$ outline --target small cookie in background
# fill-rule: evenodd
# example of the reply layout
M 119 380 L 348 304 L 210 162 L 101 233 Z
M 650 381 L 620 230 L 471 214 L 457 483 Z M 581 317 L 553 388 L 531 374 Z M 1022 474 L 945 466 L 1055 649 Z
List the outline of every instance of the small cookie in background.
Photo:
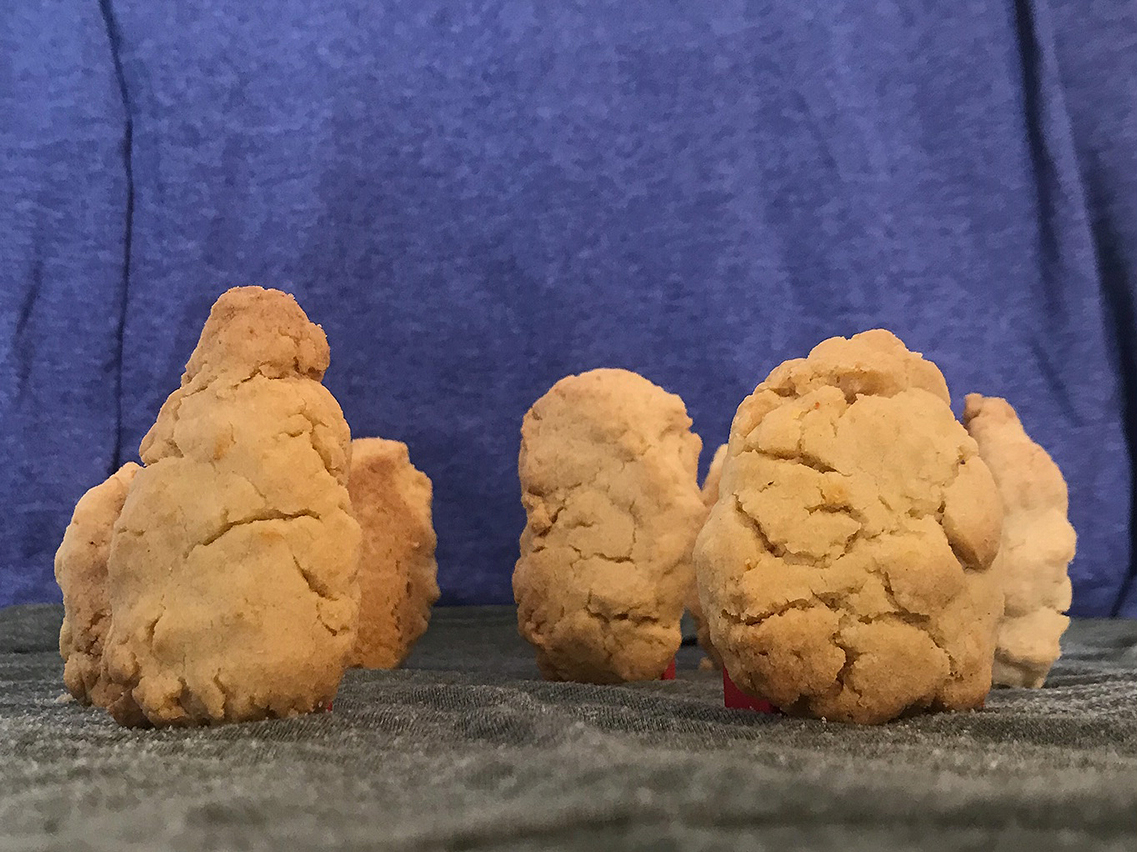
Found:
M 733 681 L 746 693 L 769 701 L 787 713 L 855 723 L 878 723 L 920 710 L 977 708 L 990 689 L 996 626 L 1003 607 L 1000 584 L 990 567 L 999 546 L 1003 512 L 995 484 L 972 439 L 951 412 L 946 384 L 938 369 L 887 331 L 878 330 L 820 343 L 807 358 L 784 362 L 740 405 L 732 425 L 719 495 L 693 551 L 700 593 L 713 643 Z
M 719 495 L 723 466 L 727 452 L 727 444 L 722 444 L 717 449 L 709 466 L 701 491 L 702 500 L 708 509 L 716 503 Z
M 966 397 L 963 421 L 995 479 L 1004 508 L 1004 523 L 996 569 L 1002 581 L 1005 600 L 996 646 L 993 679 L 996 686 L 1041 687 L 1053 663 L 1060 657 L 1060 640 L 1070 620 L 1064 614 L 1071 604 L 1071 585 L 1067 571 L 1076 549 L 1076 534 L 1068 519 L 1068 489 L 1060 470 L 1048 454 L 1026 434 L 1013 407 L 1003 399 L 972 394 Z
M 535 647 L 539 669 L 547 679 L 607 683 L 660 678 L 681 644 L 680 621 L 687 589 L 691 546 L 705 512 L 697 482 L 697 463 L 701 444 L 681 399 L 631 371 L 600 369 L 561 379 L 531 407 L 523 419 L 519 466 L 522 502 L 528 515 L 513 579 L 520 634 Z
M 706 664 L 715 669 L 722 669 L 722 660 L 711 639 L 708 625 L 698 595 L 697 581 L 692 570 L 691 583 L 686 598 L 686 608 L 690 612 L 695 623 L 699 645 L 708 656 L 699 664 L 704 668 Z M 718 499 L 723 463 L 726 457 L 727 445 L 723 444 L 718 447 L 712 459 L 701 490 L 702 499 L 708 513 Z
M 88 490 L 77 503 L 54 561 L 55 578 L 63 593 L 64 615 L 59 642 L 60 652 L 65 664 L 64 682 L 71 695 L 82 703 L 103 706 L 118 698 L 119 692 L 105 678 L 102 663 L 103 642 L 111 617 L 106 587 L 108 558 L 113 527 L 122 509 L 130 484 L 140 467 L 132 462 L 124 465 L 106 480 Z
M 348 487 L 355 515 L 363 533 L 359 572 L 360 611 L 351 665 L 367 668 L 392 669 L 403 663 L 417 639 L 426 631 L 432 608 L 440 593 L 437 583 L 436 540 L 431 514 L 432 486 L 430 479 L 411 464 L 405 443 L 377 438 L 357 438 L 352 441 L 352 459 Z
M 291 295 L 257 287 L 237 287 L 223 294 L 214 305 L 178 388 L 168 397 L 139 451 L 145 467 L 136 472 L 115 525 L 107 563 L 107 587 L 111 618 L 102 653 L 106 675 L 122 694 L 107 707 L 116 720 L 125 725 L 188 725 L 282 717 L 325 709 L 334 696 L 353 647 L 359 606 L 358 571 L 360 534 L 346 486 L 351 452 L 350 431 L 336 400 L 320 382 L 329 363 L 329 348 L 322 328 L 310 322 Z

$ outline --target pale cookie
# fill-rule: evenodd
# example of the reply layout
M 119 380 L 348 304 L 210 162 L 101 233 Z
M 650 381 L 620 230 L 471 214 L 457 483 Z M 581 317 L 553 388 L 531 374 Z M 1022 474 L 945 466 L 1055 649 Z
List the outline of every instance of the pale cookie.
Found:
M 108 589 L 112 620 L 103 651 L 107 674 L 124 692 L 108 709 L 121 724 L 193 724 L 281 717 L 323 709 L 334 696 L 353 646 L 359 603 L 357 576 L 360 534 L 346 486 L 350 461 L 350 433 L 338 403 L 319 382 L 330 360 L 326 338 L 288 294 L 244 286 L 224 293 L 213 307 L 178 389 L 168 398 L 140 448 L 145 468 L 137 472 L 114 530 L 108 563 Z
M 520 634 L 536 647 L 538 667 L 548 679 L 606 683 L 659 678 L 671 661 L 681 642 L 680 626 L 692 543 L 704 512 L 697 483 L 697 461 L 701 445 L 681 400 L 633 372 L 604 368 L 560 380 L 529 411 L 523 420 L 519 470 L 523 503 L 528 517 L 513 578 Z
M 717 449 L 709 466 L 701 491 L 701 495 L 705 506 L 709 509 L 717 502 L 719 496 L 723 466 L 728 449 L 726 444 L 722 444 Z
M 363 532 L 359 576 L 361 599 L 355 646 L 352 658 L 353 666 L 388 669 L 400 666 L 428 625 L 432 606 L 439 597 L 435 556 L 436 538 L 431 515 L 432 486 L 430 479 L 411 464 L 407 447 L 404 443 L 376 438 L 359 438 L 352 441 L 352 461 L 348 487 L 357 520 Z
M 1013 408 L 1003 399 L 971 394 L 966 397 L 963 421 L 994 477 L 1004 508 L 1004 525 L 996 568 L 1005 592 L 1004 610 L 998 634 L 994 666 L 994 685 L 1040 687 L 1060 653 L 1060 639 L 1070 620 L 1064 614 L 1070 605 L 1072 591 L 1067 569 L 1075 554 L 1076 534 L 1067 517 L 1068 505 L 1067 485 L 1056 463 L 1025 432 Z
M 884 330 L 822 342 L 807 358 L 783 363 L 740 405 L 732 426 L 718 499 L 695 545 L 695 564 L 711 637 L 734 681 L 748 693 L 766 699 L 787 712 L 850 722 L 877 723 L 922 709 L 963 709 L 981 706 L 990 687 L 995 630 L 1002 603 L 999 581 L 990 568 L 999 544 L 1002 510 L 995 484 L 973 440 L 951 414 L 945 382 L 937 369 Z
M 56 579 L 63 593 L 64 618 L 60 633 L 59 647 L 64 663 L 64 682 L 70 694 L 83 703 L 105 706 L 118 697 L 119 691 L 110 685 L 102 673 L 102 658 L 104 638 L 111 616 L 106 587 L 107 563 L 113 526 L 121 511 L 129 487 L 140 466 L 128 462 L 105 481 L 87 491 L 78 502 L 55 557 L 54 568 Z
M 699 645 L 703 648 L 714 668 L 722 669 L 722 660 L 710 637 L 709 627 L 698 596 L 697 581 L 692 571 L 691 582 L 686 598 L 686 606 L 695 622 Z M 727 444 L 718 447 L 711 462 L 701 490 L 702 499 L 708 513 L 718 499 L 723 465 L 727 450 Z

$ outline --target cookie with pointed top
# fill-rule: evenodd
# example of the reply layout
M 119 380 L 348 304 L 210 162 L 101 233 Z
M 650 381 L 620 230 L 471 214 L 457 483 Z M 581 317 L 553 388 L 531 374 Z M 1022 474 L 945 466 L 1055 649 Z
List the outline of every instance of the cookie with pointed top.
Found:
M 319 383 L 330 360 L 325 333 L 308 319 L 291 295 L 257 286 L 226 291 L 214 305 L 178 388 L 166 401 L 140 448 L 145 467 L 136 473 L 114 527 L 107 564 L 107 594 L 112 617 L 102 653 L 107 677 L 121 693 L 107 708 L 121 724 L 185 725 L 281 717 L 323 709 L 334 696 L 354 644 L 359 602 L 357 575 L 360 533 L 346 488 L 351 448 L 349 428 L 334 397 Z

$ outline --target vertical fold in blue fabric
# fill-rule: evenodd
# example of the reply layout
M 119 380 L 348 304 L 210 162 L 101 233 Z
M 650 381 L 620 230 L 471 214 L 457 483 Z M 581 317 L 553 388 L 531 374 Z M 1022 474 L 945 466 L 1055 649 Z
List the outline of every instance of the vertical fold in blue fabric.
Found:
M 1107 614 L 1115 611 L 1131 571 L 1131 546 L 1125 531 L 1133 526 L 1085 523 L 1087 504 L 1107 505 L 1124 520 L 1130 520 L 1132 496 L 1132 422 L 1122 423 L 1118 411 L 1127 395 L 1125 371 L 1113 342 L 1117 316 L 1109 285 L 1099 267 L 1094 218 L 1088 206 L 1086 179 L 1079 165 L 1076 137 L 1083 128 L 1073 126 L 1070 107 L 1081 95 L 1064 87 L 1058 59 L 1059 30 L 1050 0 L 1016 0 L 1015 16 L 1022 75 L 1022 100 L 1028 148 L 1034 180 L 1037 264 L 1040 300 L 1035 306 L 1037 349 L 1048 393 L 1055 399 L 1067 422 L 1066 442 L 1084 444 L 1081 436 L 1100 435 L 1094 446 L 1079 446 L 1082 457 L 1098 456 L 1095 477 L 1072 484 L 1072 494 L 1080 500 L 1073 513 L 1079 536 L 1079 551 L 1098 557 L 1079 560 L 1074 614 Z M 1099 370 L 1104 357 L 1113 375 L 1105 382 Z
M 52 578 L 52 557 L 78 496 L 105 477 L 115 464 L 128 199 L 124 110 L 105 21 L 99 4 L 91 0 L 35 1 L 0 4 L 0 259 L 0 504 L 5 507 L 4 535 L 0 536 L 0 605 L 49 599 L 57 593 Z
M 1057 58 L 1092 230 L 1103 296 L 1109 322 L 1106 333 L 1113 346 L 1123 384 L 1124 407 L 1129 459 L 1117 461 L 1130 467 L 1137 454 L 1137 0 L 1050 0 Z M 1134 581 L 1134 569 L 1131 563 L 1112 614 L 1137 618 L 1137 585 Z M 1129 528 L 1132 542 L 1136 531 L 1131 520 Z

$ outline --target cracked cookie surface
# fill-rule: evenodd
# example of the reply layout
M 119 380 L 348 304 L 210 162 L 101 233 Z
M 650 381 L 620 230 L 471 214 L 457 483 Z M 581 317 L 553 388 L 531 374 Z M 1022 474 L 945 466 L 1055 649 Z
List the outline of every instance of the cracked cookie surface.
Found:
M 606 683 L 659 678 L 682 642 L 679 626 L 688 581 L 683 567 L 689 564 L 691 546 L 705 512 L 697 484 L 697 462 L 701 445 L 681 400 L 633 372 L 601 368 L 561 380 L 533 405 L 523 420 L 519 472 L 527 520 L 513 579 L 520 634 L 536 648 L 538 667 L 548 679 Z
M 1013 407 L 1004 399 L 971 394 L 966 397 L 963 421 L 995 479 L 1004 508 L 1004 522 L 996 569 L 1003 585 L 1005 600 L 995 651 L 994 684 L 1021 687 L 1041 687 L 1052 665 L 1060 655 L 1060 639 L 1070 621 L 1065 614 L 1071 603 L 1072 589 L 1067 569 L 1076 549 L 1076 534 L 1068 519 L 1068 492 L 1061 471 L 1048 454 L 1026 434 Z
M 996 622 L 1002 607 L 1000 584 L 990 567 L 998 547 L 1003 513 L 995 484 L 972 439 L 951 414 L 946 385 L 937 368 L 903 346 L 891 333 L 880 330 L 823 342 L 805 358 L 783 363 L 740 405 L 732 426 L 718 498 L 695 546 L 695 566 L 712 639 L 734 681 L 747 692 L 766 699 L 788 712 L 850 722 L 877 723 L 922 709 L 960 709 L 980 707 L 990 687 Z
M 377 438 L 357 438 L 352 443 L 352 460 L 348 486 L 355 514 L 363 532 L 359 574 L 360 590 L 360 613 L 352 664 L 368 668 L 395 668 L 405 660 L 416 640 L 427 630 L 432 606 L 439 597 L 435 556 L 436 540 L 431 511 L 432 487 L 430 479 L 412 465 L 406 444 Z
M 337 402 L 319 382 L 330 360 L 324 331 L 309 321 L 291 295 L 255 287 L 241 287 L 224 293 L 214 306 L 178 389 L 168 398 L 140 448 L 145 467 L 136 474 L 114 528 L 108 563 L 108 592 L 112 618 L 104 649 L 105 672 L 123 692 L 107 709 L 122 724 L 194 724 L 290 716 L 323 708 L 334 696 L 352 648 L 359 601 L 357 575 L 360 535 L 346 487 L 350 458 L 350 432 Z
M 130 485 L 140 467 L 134 463 L 127 463 L 105 481 L 87 491 L 77 503 L 54 561 L 55 576 L 63 594 L 64 618 L 60 634 L 60 652 L 65 664 L 64 679 L 68 692 L 82 703 L 106 706 L 119 697 L 120 690 L 108 681 L 103 671 L 102 658 L 104 640 L 111 616 L 106 586 L 108 558 L 113 526 L 121 511 Z

